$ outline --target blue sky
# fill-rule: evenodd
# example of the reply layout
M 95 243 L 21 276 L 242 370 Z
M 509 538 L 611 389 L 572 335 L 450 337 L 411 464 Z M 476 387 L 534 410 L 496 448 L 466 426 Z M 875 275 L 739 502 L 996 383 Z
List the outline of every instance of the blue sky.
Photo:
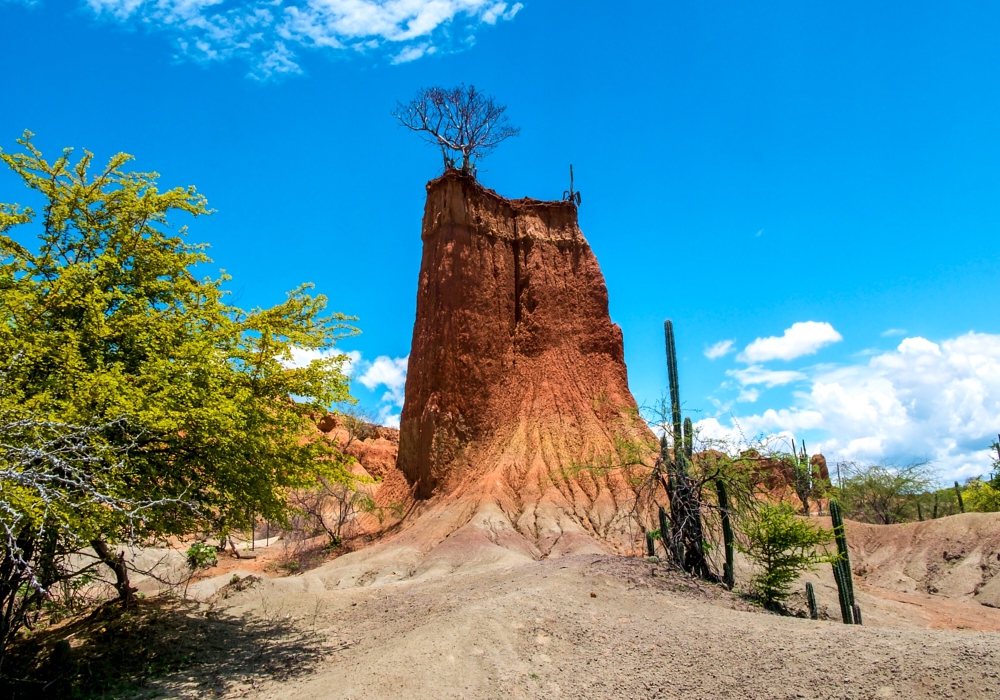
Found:
M 122 149 L 138 156 L 137 167 L 161 172 L 164 186 L 195 184 L 219 213 L 191 227 L 191 240 L 210 242 L 216 264 L 234 276 L 232 288 L 244 306 L 271 304 L 300 282 L 313 281 L 337 309 L 359 316 L 363 335 L 344 345 L 359 354 L 354 393 L 389 421 L 398 411 L 414 313 L 424 183 L 439 172 L 439 155 L 393 123 L 389 111 L 423 85 L 473 83 L 504 101 L 522 132 L 482 164 L 480 181 L 510 197 L 558 198 L 573 162 L 583 199 L 579 219 L 607 278 L 613 319 L 623 327 L 631 386 L 640 404 L 653 402 L 666 387 L 661 321 L 675 320 L 685 405 L 708 435 L 783 432 L 808 441 L 835 460 L 934 460 L 946 478 L 989 471 L 988 446 L 1000 429 L 1000 336 L 997 232 L 1000 227 L 1000 7 L 994 3 L 864 2 L 498 2 L 494 0 L 281 0 L 241 3 L 210 0 L 0 0 L 1 146 L 7 150 L 27 127 L 47 154 L 66 146 L 86 147 L 102 158 Z M 24 192 L 8 173 L 1 173 L 0 201 L 28 202 Z

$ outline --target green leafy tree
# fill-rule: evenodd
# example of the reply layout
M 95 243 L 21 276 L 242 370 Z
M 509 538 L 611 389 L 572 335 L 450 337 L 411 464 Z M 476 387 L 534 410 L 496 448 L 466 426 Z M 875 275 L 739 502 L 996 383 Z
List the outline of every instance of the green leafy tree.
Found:
M 287 489 L 309 487 L 322 478 L 329 482 L 350 482 L 346 459 L 325 441 L 314 439 L 310 414 L 351 399 L 342 366 L 347 357 L 331 351 L 338 339 L 356 332 L 344 314 L 326 312 L 326 299 L 301 286 L 275 307 L 245 311 L 227 302 L 226 277 L 199 277 L 199 266 L 209 263 L 205 245 L 186 242 L 186 229 L 172 226 L 174 218 L 209 215 L 206 199 L 192 187 L 159 190 L 157 174 L 124 170 L 131 157 L 121 153 L 97 170 L 88 151 L 74 163 L 69 149 L 53 162 L 46 161 L 26 131 L 18 153 L 0 153 L 0 159 L 42 203 L 38 210 L 0 203 L 0 358 L 10 358 L 0 394 L 2 424 L 65 426 L 81 459 L 74 464 L 82 479 L 52 482 L 45 498 L 34 488 L 17 489 L 9 474 L 38 467 L 30 461 L 0 463 L 0 518 L 8 532 L 0 572 L 59 568 L 37 538 L 55 537 L 71 547 L 86 541 L 116 573 L 120 596 L 127 602 L 133 594 L 120 568 L 123 558 L 109 549 L 122 540 L 147 540 L 205 529 L 223 533 L 250 525 L 255 515 L 281 522 L 288 513 Z M 0 437 L 21 450 L 45 443 L 38 431 L 19 429 Z M 292 366 L 292 348 L 328 351 L 305 367 Z M 23 244 L 32 232 L 39 236 L 36 247 Z M 32 587 L 44 588 L 36 576 Z
M 818 549 L 830 543 L 833 538 L 832 532 L 821 528 L 808 520 L 796 516 L 795 509 L 788 503 L 763 504 L 752 517 L 746 517 L 739 522 L 743 537 L 737 547 L 756 565 L 758 571 L 750 581 L 751 588 L 766 607 L 775 608 L 790 595 L 790 586 L 803 571 L 810 570 L 818 564 L 830 561 L 830 555 Z
M 965 507 L 968 512 L 1000 512 L 1000 491 L 991 480 L 984 480 L 980 478 L 969 479 L 962 490 Z

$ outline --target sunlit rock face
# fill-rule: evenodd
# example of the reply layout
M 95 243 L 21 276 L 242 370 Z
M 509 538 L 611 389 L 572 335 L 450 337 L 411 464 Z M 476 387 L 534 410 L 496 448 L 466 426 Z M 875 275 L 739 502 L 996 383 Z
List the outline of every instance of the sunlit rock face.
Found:
M 621 331 L 609 318 L 607 289 L 598 262 L 578 226 L 574 203 L 506 199 L 454 171 L 428 183 L 422 234 L 423 247 L 414 330 L 401 420 L 398 465 L 420 499 L 475 498 L 476 510 L 494 512 L 544 553 L 564 536 L 595 536 L 625 545 L 634 538 L 635 475 L 628 470 L 604 468 L 621 464 L 622 449 L 651 455 L 656 440 L 641 420 L 627 383 Z

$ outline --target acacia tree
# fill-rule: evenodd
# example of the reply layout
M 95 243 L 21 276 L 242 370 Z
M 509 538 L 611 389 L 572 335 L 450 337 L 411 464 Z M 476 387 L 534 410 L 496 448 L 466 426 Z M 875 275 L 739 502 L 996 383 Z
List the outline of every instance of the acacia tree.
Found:
M 426 142 L 439 147 L 442 153 L 445 169 L 458 167 L 463 173 L 475 175 L 475 163 L 494 150 L 499 143 L 518 134 L 520 129 L 509 124 L 505 106 L 496 102 L 494 98 L 479 91 L 472 85 L 467 87 L 463 84 L 453 88 L 433 87 L 420 89 L 412 100 L 406 104 L 398 103 L 392 114 L 403 126 L 418 133 Z
M 156 174 L 122 170 L 132 157 L 119 153 L 93 175 L 91 152 L 72 164 L 69 149 L 50 164 L 24 133 L 20 153 L 0 153 L 0 158 L 43 203 L 39 213 L 13 204 L 0 204 L 0 357 L 18 357 L 7 370 L 0 402 L 0 417 L 6 424 L 47 425 L 56 435 L 78 435 L 70 442 L 90 457 L 76 461 L 72 473 L 56 470 L 47 487 L 67 503 L 105 498 L 104 506 L 72 510 L 59 528 L 45 530 L 64 552 L 88 543 L 114 573 L 121 600 L 127 604 L 132 594 L 122 553 L 113 551 L 115 544 L 208 530 L 222 533 L 247 527 L 256 515 L 281 523 L 288 513 L 287 489 L 311 486 L 321 477 L 330 482 L 350 482 L 345 458 L 324 441 L 307 439 L 313 430 L 310 416 L 350 398 L 341 354 L 297 368 L 290 363 L 292 348 L 331 349 L 337 340 L 356 331 L 342 313 L 325 313 L 326 299 L 301 286 L 275 307 L 245 311 L 226 302 L 225 275 L 214 279 L 196 275 L 196 267 L 210 262 L 204 246 L 185 242 L 186 228 L 171 230 L 171 218 L 179 214 L 199 217 L 210 213 L 205 199 L 193 187 L 159 190 Z M 23 551 L 44 552 L 37 534 L 51 514 L 37 489 L 17 487 L 15 475 L 45 463 L 5 459 L 0 469 L 0 521 Z M 40 434 L 21 431 L 11 444 L 31 449 Z M 37 246 L 27 247 L 9 235 L 13 231 L 38 234 Z M 9 538 L 2 555 L 23 573 Z M 49 553 L 36 570 L 57 565 Z M 134 505 L 143 503 L 142 518 L 135 518 Z M 85 436 L 72 426 L 87 426 Z
M 844 474 L 842 484 L 838 490 L 840 502 L 849 517 L 856 520 L 878 524 L 893 524 L 913 520 L 919 496 L 930 488 L 936 481 L 934 472 L 929 464 L 920 462 L 902 466 L 883 464 L 862 464 L 847 462 L 839 465 Z

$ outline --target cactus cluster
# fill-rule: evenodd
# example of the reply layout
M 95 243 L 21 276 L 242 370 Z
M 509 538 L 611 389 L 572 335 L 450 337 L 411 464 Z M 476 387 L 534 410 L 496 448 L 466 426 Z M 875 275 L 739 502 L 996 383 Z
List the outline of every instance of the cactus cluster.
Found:
M 668 319 L 664 324 L 670 395 L 673 450 L 669 451 L 665 437 L 661 441 L 661 460 L 667 467 L 666 489 L 670 504 L 670 537 L 667 549 L 676 562 L 687 571 L 705 579 L 713 578 L 705 554 L 701 515 L 701 507 L 695 483 L 688 471 L 693 458 L 693 428 L 690 418 L 682 419 L 676 353 L 672 323 Z
M 792 461 L 794 489 L 802 504 L 803 514 L 808 515 L 810 511 L 809 498 L 813 491 L 813 476 L 810 461 L 804 440 L 801 445 L 801 450 L 797 451 L 793 438 L 792 443 Z
M 842 616 L 844 624 L 862 624 L 860 607 L 856 604 L 853 587 L 853 580 L 843 518 L 839 504 L 836 500 L 830 499 L 830 508 L 838 554 L 833 563 L 833 571 L 837 586 Z

